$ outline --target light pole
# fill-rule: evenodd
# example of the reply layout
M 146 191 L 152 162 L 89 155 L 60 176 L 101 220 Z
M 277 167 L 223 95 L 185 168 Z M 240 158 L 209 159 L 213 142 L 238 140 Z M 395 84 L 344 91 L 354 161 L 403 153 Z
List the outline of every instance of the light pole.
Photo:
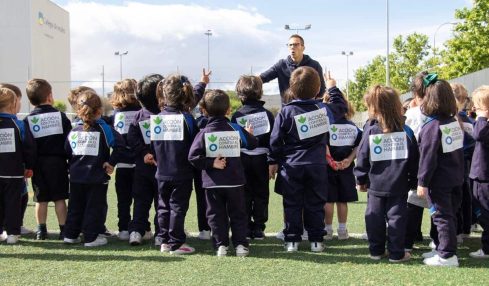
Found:
M 210 30 L 206 30 L 208 31 L 203 34 L 207 35 L 208 40 L 207 61 L 207 70 L 209 73 L 210 69 L 210 36 L 212 36 L 212 30 L 208 29 Z
M 347 51 L 342 51 L 342 55 L 346 56 L 346 67 L 347 71 L 346 82 L 346 86 L 347 100 L 349 100 L 349 56 L 353 56 L 353 52 L 352 51 L 346 52 Z
M 389 52 L 390 45 L 389 40 L 389 0 L 386 0 L 386 86 L 390 86 L 390 71 Z
M 295 30 L 297 35 L 298 34 L 299 34 L 300 29 L 302 31 L 303 31 L 311 29 L 311 24 L 308 24 L 303 27 L 289 27 L 291 26 L 287 24 L 284 26 L 285 30 Z
M 436 35 L 440 28 L 444 26 L 445 25 L 455 25 L 459 23 L 457 22 L 446 22 L 444 23 L 443 23 L 437 27 L 433 36 L 433 55 L 436 56 Z
M 123 52 L 117 51 L 113 54 L 120 57 L 120 79 L 121 81 L 123 77 L 122 74 L 122 58 L 123 56 L 128 54 L 128 51 Z

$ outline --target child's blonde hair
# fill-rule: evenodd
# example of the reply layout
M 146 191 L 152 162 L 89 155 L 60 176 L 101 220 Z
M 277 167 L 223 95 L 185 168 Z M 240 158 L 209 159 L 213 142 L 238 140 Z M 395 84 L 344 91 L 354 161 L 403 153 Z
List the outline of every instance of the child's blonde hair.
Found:
M 466 110 L 468 105 L 470 101 L 467 90 L 464 86 L 463 84 L 457 83 L 450 83 L 450 85 L 453 91 L 456 101 L 458 110 L 461 111 Z
M 136 97 L 137 83 L 132 79 L 125 79 L 118 82 L 114 85 L 114 90 L 110 101 L 113 107 L 118 109 L 135 106 L 139 106 L 139 102 L 138 102 Z
M 384 132 L 391 132 L 402 131 L 404 122 L 402 115 L 402 106 L 400 101 L 399 94 L 396 89 L 380 85 L 375 85 L 365 94 L 364 98 L 370 117 L 377 120 Z
M 75 88 L 70 90 L 70 92 L 68 95 L 67 99 L 72 108 L 73 111 L 76 112 L 78 111 L 78 107 L 77 103 L 79 94 L 83 92 L 88 90 L 94 92 L 95 94 L 95 90 L 89 87 L 83 86 L 79 86 Z
M 478 87 L 472 94 L 472 99 L 474 103 L 474 104 L 477 108 L 481 108 L 482 107 L 486 109 L 489 109 L 489 85 L 485 85 Z
M 84 129 L 85 131 L 95 124 L 96 119 L 101 115 L 102 111 L 102 102 L 99 96 L 95 92 L 87 90 L 79 94 L 77 103 L 78 109 L 77 114 L 84 123 Z
M 15 104 L 16 99 L 16 95 L 15 92 L 10 89 L 6 88 L 0 88 L 0 109 L 4 110 L 5 109 Z

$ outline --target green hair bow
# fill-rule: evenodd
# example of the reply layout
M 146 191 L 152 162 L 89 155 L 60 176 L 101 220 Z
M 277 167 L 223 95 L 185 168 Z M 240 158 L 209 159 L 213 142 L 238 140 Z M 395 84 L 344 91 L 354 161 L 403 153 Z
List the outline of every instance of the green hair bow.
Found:
M 438 78 L 438 74 L 434 73 L 431 73 L 427 75 L 423 78 L 423 85 L 425 88 L 432 84 L 436 82 Z

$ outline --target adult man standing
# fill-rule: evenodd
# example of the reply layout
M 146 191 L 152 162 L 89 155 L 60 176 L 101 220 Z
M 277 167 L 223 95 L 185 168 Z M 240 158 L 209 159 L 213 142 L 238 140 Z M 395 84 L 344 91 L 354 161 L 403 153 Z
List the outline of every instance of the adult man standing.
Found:
M 264 83 L 268 82 L 276 78 L 278 78 L 280 92 L 282 104 L 284 103 L 284 93 L 289 87 L 289 82 L 291 74 L 295 69 L 301 66 L 308 66 L 313 68 L 319 73 L 321 84 L 320 90 L 316 98 L 321 98 L 325 90 L 325 85 L 322 68 L 318 62 L 312 59 L 307 55 L 304 54 L 305 47 L 304 44 L 304 39 L 298 33 L 290 36 L 287 44 L 290 54 L 286 59 L 282 59 L 269 69 L 260 75 L 261 78 Z

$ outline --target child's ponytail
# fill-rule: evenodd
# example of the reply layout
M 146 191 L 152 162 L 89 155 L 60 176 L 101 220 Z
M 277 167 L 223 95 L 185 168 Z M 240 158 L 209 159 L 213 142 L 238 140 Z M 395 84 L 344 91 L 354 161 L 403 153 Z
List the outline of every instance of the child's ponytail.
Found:
M 101 115 L 102 107 L 102 102 L 99 96 L 94 92 L 89 90 L 82 92 L 78 97 L 77 107 L 79 108 L 77 113 L 80 118 L 84 123 L 83 128 L 86 132 L 90 127 L 94 125 L 97 118 Z

